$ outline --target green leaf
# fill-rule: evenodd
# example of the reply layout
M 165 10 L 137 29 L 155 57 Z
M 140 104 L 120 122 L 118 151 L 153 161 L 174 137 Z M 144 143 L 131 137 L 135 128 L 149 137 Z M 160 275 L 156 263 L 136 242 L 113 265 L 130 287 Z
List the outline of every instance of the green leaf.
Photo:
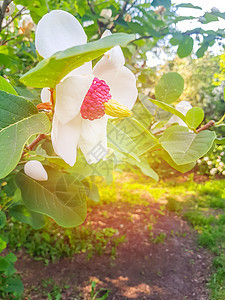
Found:
M 199 58 L 203 57 L 209 46 L 209 44 L 207 43 L 203 43 L 201 47 L 197 50 L 196 54 L 198 58 Z
M 182 76 L 175 72 L 170 72 L 168 73 L 163 75 L 156 86 L 155 91 L 155 95 L 156 99 L 165 102 L 169 104 L 177 100 L 181 95 L 183 91 L 184 87 L 184 81 L 182 77 Z
M 0 211 L 0 229 L 4 228 L 5 225 L 7 220 L 6 217 L 5 213 L 2 211 Z
M 183 58 L 189 56 L 191 54 L 193 47 L 193 43 L 194 43 L 193 39 L 189 36 L 184 35 L 183 38 L 182 42 L 180 43 L 178 48 L 177 53 L 180 58 Z
M 22 199 L 27 207 L 32 211 L 46 215 L 54 219 L 59 226 L 68 227 L 72 227 L 80 225 L 84 222 L 86 215 L 86 191 L 84 186 L 81 182 L 71 175 L 57 173 L 55 169 L 46 168 L 48 175 L 48 181 L 36 181 L 25 174 L 21 171 L 16 176 L 16 182 L 21 191 Z
M 199 107 L 194 107 L 187 111 L 185 118 L 186 116 L 186 124 L 187 122 L 189 126 L 193 128 L 197 128 L 202 122 L 204 118 L 204 111 Z
M 193 4 L 189 3 L 182 3 L 178 5 L 175 6 L 178 8 L 190 8 L 202 10 L 202 8 L 198 6 L 194 6 Z
M 0 236 L 0 253 L 7 247 L 7 243 L 4 237 L 2 236 Z
M 4 77 L 0 76 L 0 90 L 4 91 L 11 94 L 18 95 L 14 88 L 13 87 Z
M 135 160 L 131 158 L 127 159 L 129 160 L 126 159 L 126 161 L 127 161 L 131 164 L 135 165 L 141 170 L 143 174 L 157 181 L 159 180 L 159 176 L 158 175 L 149 165 L 148 161 L 146 159 L 142 158 L 140 162 L 138 162 Z
M 166 8 L 170 8 L 171 4 L 171 0 L 153 0 L 151 4 L 153 6 L 164 6 Z
M 186 117 L 180 112 L 170 105 L 160 101 L 152 99 L 149 99 L 151 102 L 164 110 L 169 112 L 177 116 L 181 119 L 186 123 L 187 123 Z
M 138 159 L 135 154 L 134 151 L 137 146 L 127 133 L 120 129 L 111 122 L 108 122 L 107 131 L 107 140 L 110 147 L 120 152 L 125 153 L 134 158 L 138 160 Z
M 23 292 L 24 288 L 23 284 L 19 277 L 15 277 L 17 278 L 9 278 L 6 283 L 6 286 L 5 291 L 8 292 L 12 292 L 20 294 Z
M 88 195 L 89 199 L 93 200 L 95 202 L 99 202 L 100 200 L 100 196 L 98 188 L 98 186 L 92 183 L 90 189 L 90 191 Z
M 203 17 L 206 19 L 201 23 L 206 24 L 207 24 L 211 22 L 218 21 L 218 17 L 213 14 L 212 14 L 208 12 L 206 12 Z
M 17 204 L 10 207 L 9 214 L 17 220 L 23 223 L 28 224 L 33 228 L 37 230 L 43 228 L 45 224 L 45 217 L 41 214 L 36 213 L 28 209 L 22 204 Z
M 0 270 L 1 272 L 5 272 L 9 266 L 9 264 L 8 260 L 4 257 L 0 257 Z
M 82 65 L 86 62 L 90 61 L 97 58 L 103 54 L 115 45 L 119 45 L 124 46 L 135 38 L 133 34 L 116 33 L 101 39 L 97 41 L 92 42 L 82 45 L 73 47 L 68 49 L 64 51 L 60 51 L 55 54 L 49 58 L 45 59 L 38 63 L 36 67 L 31 70 L 21 77 L 20 81 L 28 86 L 43 88 L 41 87 L 47 87 L 54 88 L 56 84 L 70 72 L 74 69 Z
M 22 154 L 23 148 L 27 140 L 33 135 L 43 133 L 47 133 L 50 128 L 50 122 L 47 116 L 43 113 L 38 113 L 38 111 L 34 104 L 24 98 L 6 93 L 7 92 L 0 91 L 0 178 L 2 178 L 9 174 L 16 166 L 20 159 Z
M 215 141 L 216 144 L 225 145 L 225 138 L 216 138 Z
M 174 126 L 173 130 L 171 130 L 168 134 L 168 130 L 160 139 L 161 145 L 168 153 L 172 159 L 177 165 L 181 165 L 188 164 L 195 161 L 201 157 L 208 152 L 212 145 L 216 137 L 215 132 L 207 130 L 201 132 L 197 134 L 190 132 L 179 130 L 177 128 L 182 126 Z
M 164 150 L 163 149 L 162 155 L 163 159 L 173 168 L 182 173 L 185 173 L 189 171 L 194 168 L 194 167 L 196 163 L 197 162 L 192 162 L 187 164 L 181 165 L 177 165 L 172 159 L 168 153 Z

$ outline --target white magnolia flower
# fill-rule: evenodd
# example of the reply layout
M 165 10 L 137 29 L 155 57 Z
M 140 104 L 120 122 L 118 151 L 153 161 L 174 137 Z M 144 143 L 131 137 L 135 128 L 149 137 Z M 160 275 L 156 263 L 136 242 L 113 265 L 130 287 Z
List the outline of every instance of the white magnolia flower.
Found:
M 107 152 L 107 140 L 106 131 L 108 118 L 105 113 L 105 106 L 111 98 L 117 101 L 122 105 L 126 106 L 130 110 L 133 106 L 137 97 L 136 79 L 132 72 L 124 66 L 125 60 L 120 46 L 116 46 L 108 51 L 92 70 L 92 63 L 89 62 L 75 69 L 64 78 L 56 87 L 56 97 L 51 136 L 54 150 L 64 161 L 72 166 L 76 163 L 77 147 L 81 149 L 88 163 L 95 163 L 106 156 Z M 47 58 L 55 53 L 77 45 L 81 45 L 87 43 L 87 37 L 82 27 L 76 18 L 66 12 L 59 10 L 55 10 L 45 15 L 37 25 L 35 45 L 38 52 L 42 57 Z M 43 103 L 50 100 L 50 93 L 46 87 L 41 94 Z M 103 38 L 111 33 L 107 31 L 103 34 Z
M 5 16 L 11 16 L 13 13 L 15 9 L 15 5 L 12 1 L 7 7 L 5 12 Z M 0 8 L 2 6 L 4 1 L 0 1 Z
M 48 177 L 48 175 L 46 171 L 40 161 L 34 160 L 30 160 L 32 161 L 28 161 L 24 166 L 24 170 L 25 174 L 36 180 L 41 181 L 47 181 Z
M 176 110 L 177 110 L 183 114 L 185 116 L 188 111 L 189 110 L 193 107 L 192 106 L 188 101 L 184 101 L 184 100 L 180 102 L 175 106 Z M 187 128 L 187 126 L 184 121 L 175 115 L 173 115 L 168 122 L 170 124 L 177 123 L 181 126 L 186 126 Z
M 34 31 L 35 29 L 35 24 L 32 19 L 32 17 L 28 14 L 23 14 L 21 18 L 18 23 L 18 26 L 20 30 L 20 33 L 24 34 L 25 36 L 29 37 L 31 33 L 31 31 Z
M 112 15 L 112 10 L 110 9 L 102 9 L 102 11 L 101 11 L 99 21 L 100 21 L 104 24 L 106 24 L 113 20 Z

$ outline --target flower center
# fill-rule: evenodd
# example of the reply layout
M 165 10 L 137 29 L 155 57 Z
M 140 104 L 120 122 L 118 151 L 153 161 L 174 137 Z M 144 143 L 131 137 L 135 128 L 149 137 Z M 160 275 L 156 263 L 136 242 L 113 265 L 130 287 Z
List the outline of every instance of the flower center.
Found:
M 105 108 L 104 103 L 111 99 L 112 97 L 109 92 L 110 90 L 109 86 L 106 84 L 104 80 L 99 80 L 99 79 L 95 77 L 90 88 L 89 89 L 85 97 L 81 107 L 80 110 L 82 118 L 92 120 L 99 119 L 105 115 Z

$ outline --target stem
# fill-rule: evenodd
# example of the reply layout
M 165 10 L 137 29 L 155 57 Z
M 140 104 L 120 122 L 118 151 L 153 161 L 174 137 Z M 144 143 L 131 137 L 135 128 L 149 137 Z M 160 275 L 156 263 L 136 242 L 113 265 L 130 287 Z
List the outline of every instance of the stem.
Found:
M 202 132 L 200 131 L 207 130 L 209 128 L 214 126 L 215 125 L 215 121 L 214 120 L 210 120 L 209 122 L 197 130 L 197 133 Z
M 5 14 L 7 7 L 12 1 L 13 0 L 4 0 L 4 1 L 1 7 L 0 8 L 0 33 L 2 29 L 2 23 L 5 16 Z
M 221 124 L 225 118 L 225 114 L 224 114 L 221 119 L 217 122 L 216 121 L 215 126 L 217 126 Z
M 131 119 L 137 124 L 140 126 L 138 127 L 141 127 L 150 137 L 156 141 L 157 141 L 158 144 L 158 139 L 149 131 L 147 131 L 149 130 L 145 128 L 139 121 L 132 117 Z
M 26 145 L 26 149 L 30 150 L 31 152 L 33 149 L 39 142 L 47 137 L 47 135 L 43 134 L 39 134 L 36 139 L 27 146 Z

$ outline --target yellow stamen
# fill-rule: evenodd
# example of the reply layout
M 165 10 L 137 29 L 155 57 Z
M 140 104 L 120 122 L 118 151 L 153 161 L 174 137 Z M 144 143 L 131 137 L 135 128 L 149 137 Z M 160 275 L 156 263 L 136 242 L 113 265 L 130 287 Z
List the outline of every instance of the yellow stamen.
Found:
M 110 116 L 115 117 L 128 117 L 132 116 L 132 112 L 125 106 L 112 99 L 108 100 L 110 101 L 104 103 L 105 109 L 105 113 Z

